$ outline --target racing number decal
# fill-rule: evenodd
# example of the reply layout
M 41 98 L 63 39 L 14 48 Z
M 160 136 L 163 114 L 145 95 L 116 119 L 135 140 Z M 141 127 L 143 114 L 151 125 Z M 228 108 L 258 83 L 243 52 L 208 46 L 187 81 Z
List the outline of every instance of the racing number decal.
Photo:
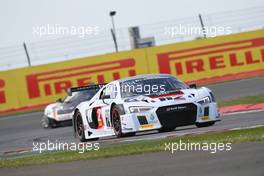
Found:
M 96 114 L 98 122 L 98 128 L 102 128 L 104 126 L 103 121 L 102 115 L 102 111 L 101 107 L 97 107 L 99 108 L 96 108 Z

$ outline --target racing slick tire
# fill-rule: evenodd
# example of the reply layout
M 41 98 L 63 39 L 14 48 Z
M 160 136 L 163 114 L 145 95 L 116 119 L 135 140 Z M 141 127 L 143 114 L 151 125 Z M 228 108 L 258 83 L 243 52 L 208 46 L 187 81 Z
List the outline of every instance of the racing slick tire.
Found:
M 215 124 L 214 120 L 213 122 L 208 122 L 200 123 L 196 123 L 196 125 L 198 128 L 207 127 L 211 126 Z
M 128 137 L 135 136 L 136 133 L 135 132 L 127 133 L 122 133 L 121 122 L 120 118 L 120 114 L 122 114 L 122 113 L 119 107 L 115 105 L 114 105 L 111 112 L 111 118 L 113 126 L 113 128 L 114 132 L 117 137 Z
M 47 117 L 47 116 L 44 115 L 42 118 L 41 123 L 42 127 L 46 129 L 49 128 L 56 128 L 57 126 L 57 122 L 56 121 L 52 119 Z
M 86 139 L 85 136 L 84 132 L 85 133 L 82 117 L 81 114 L 78 110 L 75 114 L 74 121 L 75 119 L 75 124 L 74 122 L 75 128 L 74 126 L 76 136 L 81 142 L 85 142 L 90 141 L 98 140 L 99 138 Z

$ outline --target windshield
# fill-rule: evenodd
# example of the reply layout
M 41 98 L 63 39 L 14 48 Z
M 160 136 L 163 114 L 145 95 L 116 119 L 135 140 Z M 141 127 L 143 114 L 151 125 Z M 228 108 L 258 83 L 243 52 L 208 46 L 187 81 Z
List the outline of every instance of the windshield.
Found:
M 187 89 L 188 87 L 187 85 L 173 77 L 152 77 L 148 78 L 141 78 L 130 80 L 125 81 L 120 83 L 121 91 L 121 95 L 124 99 L 124 97 L 129 97 L 139 95 L 151 95 L 163 93 L 167 92 L 171 92 L 182 89 Z
M 89 100 L 97 93 L 99 89 L 90 89 L 88 90 L 84 90 L 76 92 L 73 92 L 71 96 L 67 96 L 64 100 L 65 103 L 73 102 L 73 101 L 77 102 L 81 102 Z

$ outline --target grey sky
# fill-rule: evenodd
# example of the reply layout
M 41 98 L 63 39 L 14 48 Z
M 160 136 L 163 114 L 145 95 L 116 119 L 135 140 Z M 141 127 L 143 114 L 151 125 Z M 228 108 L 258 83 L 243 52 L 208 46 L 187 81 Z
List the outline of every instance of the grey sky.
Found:
M 264 6 L 264 0 L 219 0 L 215 1 L 211 0 L 133 0 L 98 0 L 94 1 L 90 0 L 12 0 L 0 0 L 0 19 L 1 23 L 0 34 L 0 47 L 9 45 L 20 44 L 23 40 L 28 42 L 32 41 L 45 40 L 45 38 L 37 38 L 32 35 L 32 27 L 40 26 L 48 24 L 52 25 L 77 26 L 99 26 L 100 29 L 107 29 L 111 27 L 110 17 L 108 16 L 109 10 L 116 10 L 117 14 L 115 18 L 117 28 L 152 23 L 197 15 L 199 13 L 210 13 L 255 7 L 260 6 Z

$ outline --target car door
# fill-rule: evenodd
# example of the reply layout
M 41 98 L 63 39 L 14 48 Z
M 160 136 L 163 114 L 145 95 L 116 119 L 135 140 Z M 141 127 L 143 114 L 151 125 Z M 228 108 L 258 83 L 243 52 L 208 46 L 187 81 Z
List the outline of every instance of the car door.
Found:
M 115 84 L 111 84 L 103 88 L 99 94 L 99 95 L 98 99 L 96 99 L 91 107 L 92 108 L 91 110 L 90 117 L 88 121 L 92 122 L 92 120 L 97 128 L 98 129 L 104 128 L 105 129 L 111 128 L 111 125 L 110 108 L 112 102 L 116 96 L 116 88 Z M 105 98 L 106 97 L 108 98 Z

